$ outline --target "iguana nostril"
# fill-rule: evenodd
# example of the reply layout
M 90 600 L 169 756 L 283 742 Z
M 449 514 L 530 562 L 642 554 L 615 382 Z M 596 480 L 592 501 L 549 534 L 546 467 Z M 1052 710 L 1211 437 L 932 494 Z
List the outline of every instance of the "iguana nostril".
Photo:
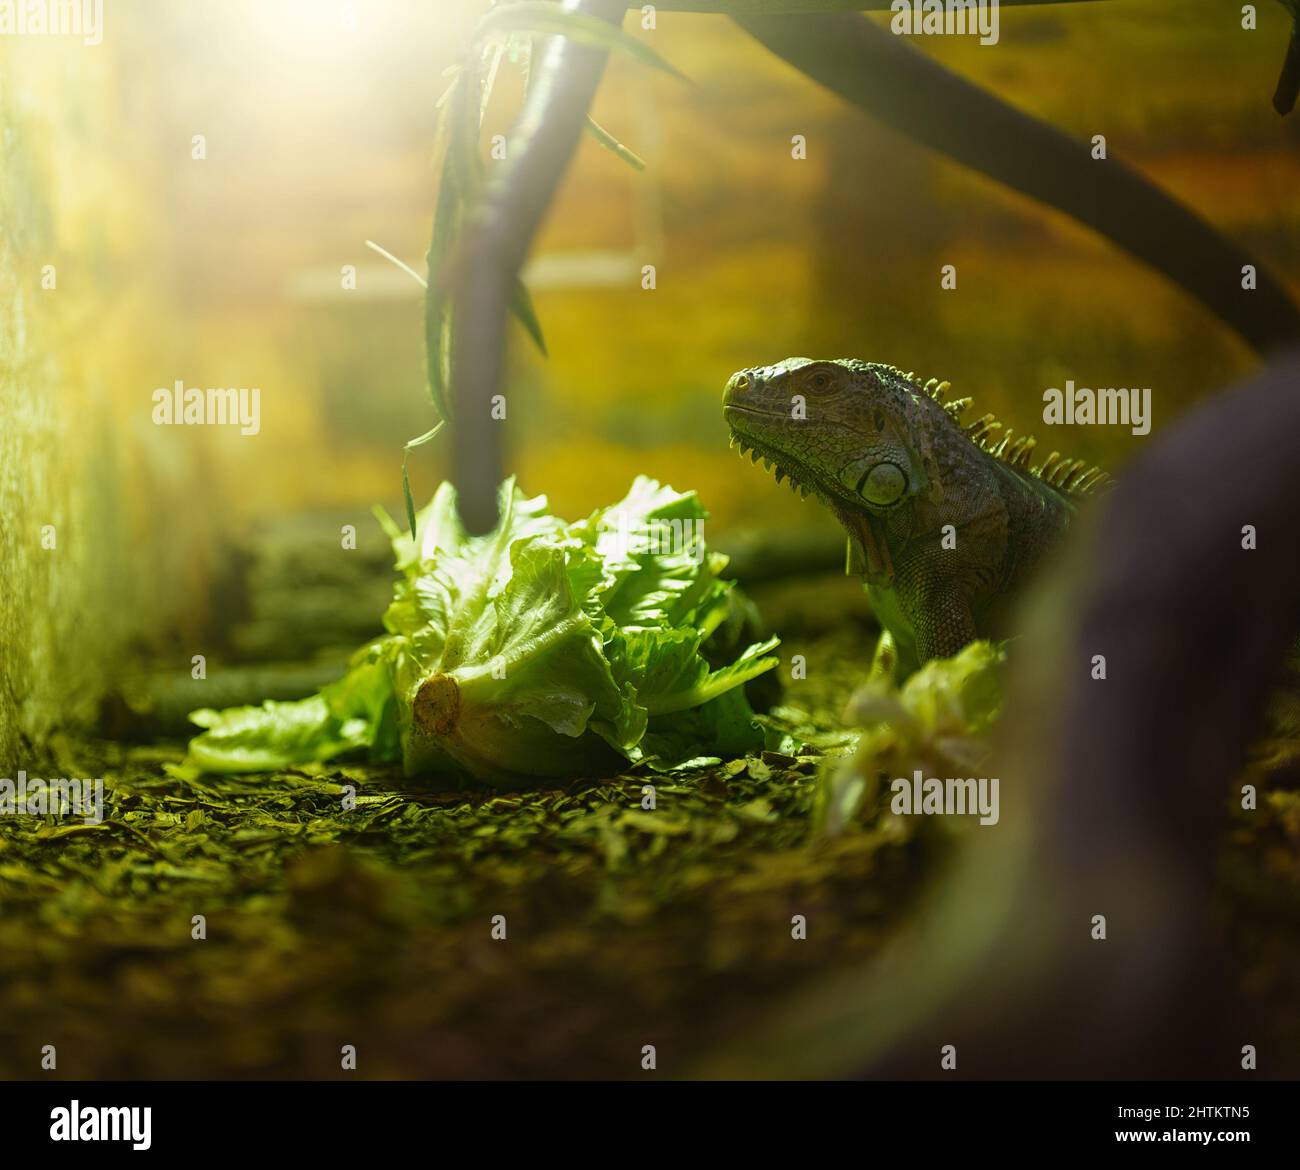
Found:
M 753 384 L 753 379 L 747 371 L 741 371 L 732 375 L 726 388 L 728 395 L 741 394 L 750 389 Z
M 902 470 L 894 463 L 882 462 L 871 468 L 863 478 L 859 486 L 859 493 L 867 502 L 882 506 L 895 503 L 906 492 L 907 480 Z

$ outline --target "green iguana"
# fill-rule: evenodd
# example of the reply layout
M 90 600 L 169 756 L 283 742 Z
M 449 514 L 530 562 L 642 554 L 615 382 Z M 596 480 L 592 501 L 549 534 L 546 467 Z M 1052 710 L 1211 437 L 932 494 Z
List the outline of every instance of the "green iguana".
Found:
M 1110 481 L 1103 472 L 1053 452 L 1037 465 L 1030 462 L 1037 441 L 1026 436 L 1016 438 L 989 414 L 964 427 L 959 419 L 972 400 L 944 401 L 950 383 L 931 380 L 923 385 L 892 366 L 849 359 L 825 360 L 791 358 L 772 366 L 740 371 L 728 380 L 723 409 L 735 443 L 805 495 L 810 491 L 824 500 L 848 532 L 848 573 L 861 573 L 883 630 L 876 669 L 900 668 L 908 674 L 929 658 L 951 656 L 976 637 L 1004 636 L 1007 605 L 1066 528 L 1080 498 Z

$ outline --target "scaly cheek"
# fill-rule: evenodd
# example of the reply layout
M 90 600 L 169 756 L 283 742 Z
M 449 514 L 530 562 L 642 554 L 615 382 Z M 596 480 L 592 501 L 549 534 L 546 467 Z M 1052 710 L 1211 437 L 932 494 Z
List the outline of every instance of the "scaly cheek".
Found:
M 872 468 L 883 462 L 893 463 L 907 470 L 912 462 L 904 453 L 888 448 L 874 448 L 867 453 L 857 456 L 842 465 L 837 475 L 839 483 L 852 495 L 858 496 L 858 488 Z

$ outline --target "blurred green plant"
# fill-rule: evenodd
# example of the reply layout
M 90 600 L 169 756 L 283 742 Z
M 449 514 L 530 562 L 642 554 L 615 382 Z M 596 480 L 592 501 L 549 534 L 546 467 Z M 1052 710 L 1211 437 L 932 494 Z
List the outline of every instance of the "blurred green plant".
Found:
M 951 658 L 930 661 L 898 688 L 883 674 L 872 679 L 851 698 L 844 717 L 849 724 L 863 728 L 855 753 L 847 758 L 829 759 L 823 764 L 814 811 L 815 824 L 822 834 L 837 835 L 876 799 L 882 778 L 904 777 L 920 767 L 926 776 L 970 775 L 988 760 L 990 733 L 1001 710 L 1003 694 L 1003 667 L 1006 657 L 1005 643 L 976 641 Z

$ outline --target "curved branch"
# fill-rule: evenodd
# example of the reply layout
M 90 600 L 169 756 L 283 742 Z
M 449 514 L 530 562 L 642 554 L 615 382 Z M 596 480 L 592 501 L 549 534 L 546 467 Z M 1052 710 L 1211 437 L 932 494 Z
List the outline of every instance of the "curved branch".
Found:
M 1292 533 L 1300 476 L 1290 437 L 1300 425 L 1300 353 L 1292 352 L 1169 428 L 1126 473 L 1074 548 L 1072 566 L 1045 587 L 1055 595 L 1055 613 L 1040 612 L 1004 723 L 1015 748 L 1003 761 L 1021 783 L 1048 780 L 1015 906 L 981 968 L 969 974 L 964 987 L 1011 987 L 1027 973 L 1016 969 L 1028 934 L 1051 940 L 1035 965 L 1036 987 L 1021 986 L 970 1034 L 983 1051 L 988 1076 L 1032 1069 L 1034 1076 L 1230 1076 L 1236 1068 L 1234 1030 L 1248 1026 L 1232 993 L 1212 908 L 1231 780 L 1241 769 L 1300 623 L 1300 565 Z M 1107 915 L 1108 939 L 1100 946 L 1089 928 L 1094 914 Z M 1093 655 L 1106 656 L 1106 678 L 1093 678 Z M 1244 548 L 1244 525 L 1256 531 L 1254 546 Z M 1050 626 L 1069 633 L 1050 646 Z M 1280 1062 L 1272 1075 L 1295 1075 Z M 1036 1036 L 1051 1042 L 1034 1052 Z
M 1295 352 L 1171 426 L 1126 472 L 1029 606 L 1000 734 L 1001 820 L 993 829 L 976 829 L 917 920 L 876 960 L 799 995 L 774 1021 L 698 1070 L 705 1076 L 936 1076 L 940 1044 L 956 1045 L 964 1077 L 1230 1078 L 1246 1021 L 1229 987 L 1212 915 L 1215 872 L 1231 786 L 1299 625 L 1300 561 L 1294 546 L 1294 511 L 1300 480 L 1291 437 L 1300 429 L 1300 353 Z M 1280 1053 L 1272 1076 L 1294 1076 L 1296 1067 Z M 1092 937 L 1092 915 L 1107 917 L 1106 941 Z M 1097 653 L 1108 660 L 1104 681 L 1091 674 Z M 1257 548 L 1242 547 L 1246 523 L 1257 532 Z
M 1289 37 L 1279 78 L 1273 98 L 1273 106 L 1279 114 L 1285 116 L 1292 112 L 1300 92 L 1300 42 L 1294 33 Z
M 1172 1076 L 1226 1075 L 1236 1066 L 1221 1028 L 1235 1012 L 1223 978 L 1210 908 L 1231 779 L 1244 764 L 1249 742 L 1263 730 L 1263 711 L 1300 627 L 1300 556 L 1295 555 L 1294 516 L 1300 481 L 1292 440 L 1300 420 L 1300 353 L 1292 352 L 1174 425 L 1127 471 L 1105 503 L 1091 540 L 1080 551 L 1081 577 L 1074 637 L 1057 669 L 1070 681 L 1062 686 L 1061 733 L 1050 762 L 1060 782 L 1039 859 L 1054 858 L 1067 898 L 1081 913 L 1104 902 L 1119 913 L 1122 932 L 1104 958 L 1086 931 L 1070 932 L 1057 961 L 1062 980 L 1043 1008 L 1053 1027 L 1072 1028 L 1079 1043 L 1128 1073 L 1166 1061 L 1155 1073 Z M 1095 654 L 1107 654 L 1107 678 L 1094 682 L 1088 668 Z M 1253 547 L 1244 547 L 1245 524 L 1257 533 Z
M 1086 145 L 1025 114 L 937 64 L 880 26 L 852 12 L 804 16 L 737 16 L 737 22 L 765 46 L 815 80 L 898 131 L 948 157 L 1079 220 L 1176 282 L 1261 353 L 1300 340 L 1300 314 L 1284 287 L 1239 246 L 1218 233 L 1199 216 L 1119 161 L 1094 162 Z M 1242 268 L 1248 264 L 1256 267 L 1257 289 L 1242 289 Z
M 496 166 L 479 199 L 468 210 L 450 267 L 447 289 L 451 305 L 450 390 L 455 430 L 452 451 L 452 479 L 458 489 L 460 517 L 470 533 L 489 532 L 497 522 L 497 490 L 502 478 L 501 444 L 491 405 L 502 384 L 509 307 L 521 267 L 584 128 L 587 111 L 604 70 L 608 53 L 558 37 L 550 39 L 543 62 L 536 69 L 521 116 L 507 149 L 507 160 Z M 578 0 L 575 10 L 618 24 L 623 17 L 626 0 Z

